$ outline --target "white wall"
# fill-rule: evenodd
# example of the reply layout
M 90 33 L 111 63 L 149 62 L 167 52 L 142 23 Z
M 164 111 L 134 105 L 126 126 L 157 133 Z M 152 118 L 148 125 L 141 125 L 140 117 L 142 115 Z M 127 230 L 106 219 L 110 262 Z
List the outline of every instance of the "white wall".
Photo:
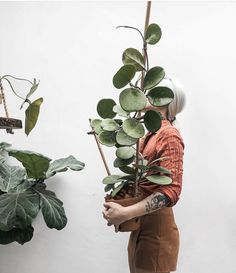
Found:
M 67 227 L 60 232 L 47 229 L 40 215 L 34 223 L 35 233 L 32 241 L 22 246 L 15 243 L 5 246 L 0 246 L 0 273 L 32 273 L 96 272 L 128 273 L 126 250 L 128 235 L 123 233 L 115 234 L 112 228 L 108 228 L 102 217 L 102 206 L 104 194 L 101 179 L 106 175 L 93 138 L 85 133 L 89 131 L 88 118 L 96 116 L 96 105 L 99 99 L 106 97 L 118 98 L 119 93 L 112 85 L 112 77 L 121 65 L 121 54 L 126 47 L 141 47 L 139 36 L 134 32 L 122 29 L 116 30 L 116 26 L 124 24 L 143 28 L 146 2 L 83 2 L 0 2 L 0 73 L 29 78 L 37 77 L 42 81 L 36 95 L 45 98 L 38 124 L 29 137 L 24 136 L 23 131 L 16 131 L 13 136 L 1 131 L 1 141 L 8 141 L 18 148 L 34 150 L 54 158 L 73 154 L 86 163 L 86 169 L 81 172 L 69 172 L 52 179 L 49 183 L 49 187 L 56 190 L 57 194 L 63 201 L 69 221 Z M 185 168 L 183 190 L 181 199 L 175 208 L 176 219 L 181 233 L 181 246 L 177 273 L 235 273 L 236 262 L 235 175 L 235 160 L 234 152 L 236 148 L 235 68 L 236 60 L 235 47 L 236 3 L 231 1 L 213 2 L 155 1 L 152 6 L 151 22 L 157 22 L 162 27 L 163 37 L 158 46 L 150 47 L 149 52 L 152 66 L 161 64 L 166 70 L 167 74 L 179 78 L 185 87 L 188 101 L 185 111 L 179 118 L 186 146 L 185 153 Z M 10 111 L 13 117 L 23 117 L 23 112 L 18 109 L 21 102 L 8 92 L 7 95 Z M 108 158 L 112 163 L 113 153 L 109 149 L 105 149 Z

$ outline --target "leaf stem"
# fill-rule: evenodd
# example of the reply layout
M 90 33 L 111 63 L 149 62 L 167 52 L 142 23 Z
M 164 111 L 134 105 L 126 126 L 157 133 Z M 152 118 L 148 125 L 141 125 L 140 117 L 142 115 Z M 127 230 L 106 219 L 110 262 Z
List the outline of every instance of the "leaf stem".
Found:
M 19 98 L 23 100 L 24 100 L 26 99 L 17 94 L 12 85 L 9 79 L 8 79 L 4 77 L 2 77 L 1 80 L 3 79 L 7 81 L 13 93 Z
M 5 78 L 10 77 L 14 79 L 28 82 L 32 85 L 33 85 L 33 81 L 32 83 L 30 80 L 22 78 L 20 78 L 10 75 L 5 75 L 1 78 Z
M 144 44 L 145 42 L 145 41 L 144 37 L 142 33 L 139 29 L 134 27 L 128 26 L 124 25 L 126 26 L 117 26 L 116 29 L 121 28 L 128 28 L 133 29 L 137 31 L 138 31 L 142 38 Z

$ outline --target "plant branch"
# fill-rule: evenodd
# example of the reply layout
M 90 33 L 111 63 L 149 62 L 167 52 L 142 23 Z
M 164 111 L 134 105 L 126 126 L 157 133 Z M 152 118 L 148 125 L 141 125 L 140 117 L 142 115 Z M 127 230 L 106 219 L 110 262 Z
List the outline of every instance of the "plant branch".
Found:
M 137 31 L 138 31 L 142 38 L 144 44 L 145 40 L 144 37 L 141 31 L 138 29 L 134 27 L 128 26 L 118 26 L 115 28 L 119 29 L 117 28 L 128 28 L 133 29 Z
M 9 77 L 13 78 L 14 79 L 28 82 L 33 85 L 33 81 L 32 83 L 30 80 L 22 78 L 20 78 L 10 75 L 5 75 L 1 78 L 3 79 Z
M 19 98 L 23 100 L 24 100 L 26 99 L 17 94 L 12 85 L 9 79 L 2 77 L 2 79 L 6 80 L 8 83 L 13 93 Z

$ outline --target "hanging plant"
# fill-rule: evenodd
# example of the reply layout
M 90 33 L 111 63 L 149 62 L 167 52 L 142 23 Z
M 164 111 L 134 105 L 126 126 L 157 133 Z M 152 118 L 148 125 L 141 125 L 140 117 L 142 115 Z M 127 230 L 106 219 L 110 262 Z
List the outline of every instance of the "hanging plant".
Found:
M 32 130 L 35 126 L 37 122 L 40 110 L 41 105 L 43 102 L 43 98 L 41 97 L 33 101 L 29 99 L 34 93 L 37 89 L 40 83 L 35 78 L 31 81 L 27 79 L 19 78 L 9 75 L 5 75 L 0 77 L 0 104 L 3 103 L 4 108 L 6 117 L 0 117 L 0 129 L 6 129 L 7 133 L 13 133 L 13 129 L 18 129 L 22 128 L 22 124 L 21 120 L 15 119 L 10 118 L 10 117 L 6 101 L 6 98 L 3 85 L 3 82 L 5 82 L 9 85 L 10 89 L 19 99 L 24 100 L 20 108 L 21 110 L 25 104 L 29 104 L 25 111 L 25 134 L 28 135 Z M 30 89 L 26 96 L 23 97 L 17 93 L 13 85 L 13 80 L 22 81 L 26 82 L 30 85 Z
M 8 244 L 17 241 L 20 245 L 32 240 L 34 229 L 32 225 L 33 221 L 41 210 L 45 222 L 48 227 L 60 230 L 66 226 L 67 222 L 67 218 L 63 206 L 63 202 L 58 198 L 54 192 L 47 189 L 46 181 L 59 172 L 64 172 L 70 169 L 74 171 L 81 171 L 84 167 L 84 163 L 77 160 L 74 156 L 70 156 L 52 161 L 50 158 L 36 152 L 13 149 L 10 144 L 2 142 L 0 145 L 0 152 L 7 152 L 9 156 L 13 157 L 20 162 L 23 166 L 13 166 L 8 164 L 5 157 L 0 156 L 0 244 Z

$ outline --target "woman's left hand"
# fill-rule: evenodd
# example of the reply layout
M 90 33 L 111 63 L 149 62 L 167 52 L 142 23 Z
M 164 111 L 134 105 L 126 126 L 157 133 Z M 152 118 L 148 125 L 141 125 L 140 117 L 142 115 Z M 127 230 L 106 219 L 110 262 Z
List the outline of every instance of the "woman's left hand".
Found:
M 124 207 L 116 203 L 112 202 L 107 202 L 103 204 L 105 208 L 103 211 L 103 217 L 108 221 L 108 225 L 113 225 L 115 226 L 115 230 L 117 233 L 119 229 L 119 225 L 127 220 L 128 220 L 127 209 L 127 207 Z

